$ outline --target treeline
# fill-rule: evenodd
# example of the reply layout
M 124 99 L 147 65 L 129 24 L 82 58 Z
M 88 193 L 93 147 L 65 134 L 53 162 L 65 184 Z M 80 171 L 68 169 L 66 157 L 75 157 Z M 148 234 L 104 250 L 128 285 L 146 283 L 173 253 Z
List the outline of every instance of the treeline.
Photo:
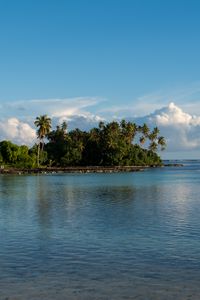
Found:
M 73 166 L 98 166 L 153 165 L 161 165 L 162 163 L 160 158 L 156 152 L 159 148 L 164 151 L 166 144 L 164 137 L 159 136 L 159 129 L 156 127 L 151 131 L 147 125 L 139 126 L 132 122 L 127 122 L 123 119 L 120 123 L 115 121 L 108 123 L 100 122 L 98 128 L 93 128 L 88 132 L 77 129 L 67 132 L 67 123 L 64 122 L 51 131 L 51 119 L 44 115 L 36 118 L 35 123 L 37 130 L 38 143 L 31 148 L 24 145 L 20 146 L 14 144 L 9 141 L 4 141 L 0 142 L 0 164 L 3 165 L 24 168 L 30 168 L 46 166 L 56 166 L 60 167 Z

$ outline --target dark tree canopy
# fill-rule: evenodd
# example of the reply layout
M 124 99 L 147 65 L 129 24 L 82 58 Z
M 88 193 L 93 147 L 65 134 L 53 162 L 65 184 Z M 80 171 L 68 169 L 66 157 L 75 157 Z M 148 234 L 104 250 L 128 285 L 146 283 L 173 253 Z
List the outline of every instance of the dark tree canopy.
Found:
M 29 149 L 26 145 L 19 146 L 14 144 L 9 141 L 4 141 L 0 142 L 0 163 L 10 166 L 24 167 L 28 167 L 32 168 L 38 165 L 43 166 L 57 166 L 61 167 L 70 166 L 107 166 L 162 165 L 161 160 L 157 153 L 158 149 L 164 150 L 167 145 L 163 136 L 159 136 L 159 129 L 156 127 L 151 131 L 147 124 L 143 124 L 143 126 L 138 126 L 134 123 L 123 120 L 121 122 L 113 121 L 109 123 L 100 122 L 98 128 L 92 128 L 89 132 L 83 131 L 77 128 L 71 131 L 67 132 L 67 123 L 64 122 L 51 131 L 51 119 L 45 115 L 36 118 L 35 125 L 37 126 L 38 144 Z

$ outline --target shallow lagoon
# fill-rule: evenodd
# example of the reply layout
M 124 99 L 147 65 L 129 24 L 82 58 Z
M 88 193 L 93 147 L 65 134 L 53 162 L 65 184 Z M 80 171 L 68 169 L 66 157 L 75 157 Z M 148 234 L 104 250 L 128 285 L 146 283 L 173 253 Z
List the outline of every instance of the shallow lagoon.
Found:
M 137 173 L 95 174 L 29 175 L 25 176 L 5 175 L 0 175 L 0 299 L 126 299 L 200 299 L 200 293 L 200 233 L 200 166 L 198 162 L 187 162 L 183 168 L 171 168 L 152 169 Z

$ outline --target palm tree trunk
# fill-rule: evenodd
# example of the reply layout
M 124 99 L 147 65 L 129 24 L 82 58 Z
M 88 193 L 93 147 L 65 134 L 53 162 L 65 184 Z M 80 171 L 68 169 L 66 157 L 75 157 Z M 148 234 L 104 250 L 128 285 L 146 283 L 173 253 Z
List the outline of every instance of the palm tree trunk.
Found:
M 42 142 L 41 140 L 42 143 L 41 152 L 42 153 L 44 149 L 44 140 L 42 138 Z
M 42 139 L 40 134 L 39 139 L 38 147 L 37 160 L 37 165 L 39 168 L 40 164 L 40 154 L 41 150 L 40 152 L 41 148 L 40 150 L 41 141 Z
M 39 140 L 38 147 L 37 160 L 37 165 L 39 168 L 40 164 L 40 142 Z

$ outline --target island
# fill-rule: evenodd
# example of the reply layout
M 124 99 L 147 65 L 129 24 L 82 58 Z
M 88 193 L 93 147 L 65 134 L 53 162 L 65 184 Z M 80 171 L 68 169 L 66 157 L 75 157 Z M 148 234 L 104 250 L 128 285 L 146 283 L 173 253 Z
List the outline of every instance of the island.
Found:
M 151 129 L 146 124 L 138 125 L 133 122 L 124 120 L 105 123 L 101 121 L 97 127 L 92 128 L 88 131 L 83 131 L 78 128 L 68 131 L 66 121 L 61 124 L 57 125 L 55 129 L 51 130 L 51 120 L 47 115 L 43 115 L 36 118 L 35 123 L 37 130 L 37 142 L 30 147 L 26 145 L 18 145 L 6 140 L 0 141 L 0 173 L 29 173 L 76 172 L 82 173 L 93 172 L 126 172 L 142 170 L 151 166 L 155 167 L 164 165 L 157 151 L 159 149 L 164 150 L 166 146 L 166 142 L 163 136 L 160 136 L 158 126 Z

